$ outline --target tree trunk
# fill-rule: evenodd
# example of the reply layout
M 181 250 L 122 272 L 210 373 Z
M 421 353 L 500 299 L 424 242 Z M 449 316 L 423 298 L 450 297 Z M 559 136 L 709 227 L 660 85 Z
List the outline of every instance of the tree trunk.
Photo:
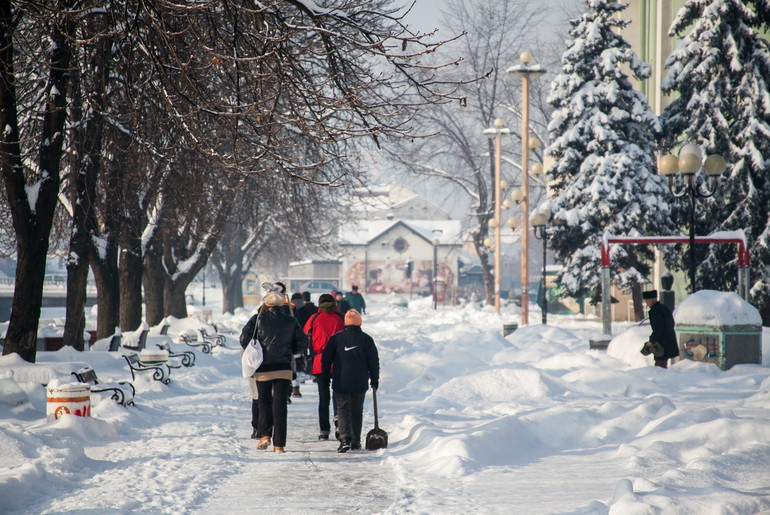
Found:
M 178 318 L 187 318 L 185 291 L 191 280 L 171 282 L 168 278 L 164 283 L 164 302 L 166 310 L 166 314 Z
M 24 238 L 17 241 L 17 255 L 18 259 L 15 280 L 15 287 L 10 320 L 5 339 L 3 354 L 17 353 L 26 361 L 35 362 L 38 324 L 41 310 L 43 285 L 48 247 L 48 239 L 35 238 L 28 240 Z
M 59 191 L 60 171 L 69 76 L 67 72 L 71 58 L 69 40 L 75 26 L 63 16 L 52 30 L 47 99 L 40 129 L 38 161 L 38 185 L 36 198 L 31 199 L 28 194 L 21 153 L 14 71 L 14 49 L 12 36 L 15 32 L 11 2 L 0 2 L 0 70 L 3 78 L 0 82 L 0 127 L 3 127 L 0 143 L 0 166 L 17 241 L 17 266 L 11 316 L 5 339 L 3 354 L 18 353 L 25 361 L 35 362 L 37 333 L 42 302 L 44 276 L 53 216 Z
M 80 351 L 84 351 L 85 307 L 87 294 L 86 289 L 89 266 L 88 259 L 88 241 L 76 241 L 84 239 L 76 233 L 72 238 L 68 260 L 67 272 L 66 316 L 63 337 L 63 345 L 69 345 Z
M 165 276 L 162 264 L 162 255 L 160 249 L 160 244 L 156 239 L 147 247 L 144 262 L 144 270 L 143 279 L 145 307 L 145 318 L 148 325 L 153 326 L 160 324 L 165 316 L 164 299 L 164 288 Z
M 638 322 L 644 319 L 644 303 L 642 297 L 642 288 L 640 283 L 634 283 L 631 288 L 632 298 L 633 303 L 635 320 Z
M 120 285 L 120 327 L 129 331 L 135 330 L 142 324 L 142 292 L 143 260 L 141 254 L 141 240 L 132 234 L 124 234 L 131 230 L 125 228 L 121 243 L 121 254 L 119 263 Z
M 114 333 L 120 322 L 119 312 L 120 308 L 120 279 L 117 264 L 117 246 L 109 243 L 105 253 L 105 259 L 93 259 L 92 266 L 97 286 L 97 300 L 98 304 L 97 325 L 97 339 L 106 338 Z
M 102 166 L 103 119 L 100 113 L 105 111 L 104 92 L 106 88 L 108 60 L 105 56 L 109 42 L 103 39 L 99 43 L 96 53 L 89 56 L 87 70 L 95 70 L 95 75 L 84 79 L 82 75 L 76 75 L 72 80 L 72 119 L 80 121 L 70 133 L 70 139 L 73 158 L 69 170 L 73 190 L 70 196 L 72 207 L 72 229 L 67 268 L 67 296 L 65 325 L 63 339 L 65 345 L 70 345 L 79 350 L 84 350 L 85 308 L 90 249 L 91 242 L 89 235 L 95 232 L 96 223 L 93 203 L 95 198 L 98 176 Z M 85 117 L 82 110 L 83 98 L 80 92 L 85 85 L 87 89 L 88 104 L 97 107 Z
M 222 286 L 223 300 L 222 313 L 234 313 L 235 308 L 243 306 L 242 290 L 240 287 L 242 274 L 242 270 L 241 266 L 237 266 L 232 269 L 230 268 L 226 271 L 217 267 L 218 276 Z
M 234 309 L 240 308 L 244 308 L 243 291 L 243 272 L 241 272 L 235 277 L 235 281 L 233 287 L 233 305 Z

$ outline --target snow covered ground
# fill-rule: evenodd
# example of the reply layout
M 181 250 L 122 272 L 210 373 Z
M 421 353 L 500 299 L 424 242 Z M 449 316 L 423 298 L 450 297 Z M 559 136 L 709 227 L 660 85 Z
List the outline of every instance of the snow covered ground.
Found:
M 549 315 L 550 326 L 529 325 L 504 338 L 501 319 L 490 309 L 471 306 L 433 311 L 429 299 L 414 300 L 407 308 L 367 299 L 371 305 L 362 327 L 377 341 L 381 357 L 380 424 L 389 434 L 388 450 L 337 454 L 335 441 L 317 442 L 316 393 L 313 383 L 302 385 L 303 396 L 289 406 L 289 431 L 286 454 L 258 451 L 249 436 L 250 400 L 240 369 L 235 334 L 210 356 L 197 352 L 197 366 L 173 370 L 168 387 L 144 375 L 136 378 L 136 407 L 120 407 L 105 395 L 93 395 L 92 418 L 68 416 L 52 422 L 45 419 L 45 390 L 37 384 L 0 377 L 0 514 L 99 513 L 516 513 L 626 514 L 631 513 L 770 513 L 770 369 L 767 356 L 763 365 L 739 365 L 725 372 L 712 365 L 682 360 L 667 370 L 655 368 L 637 351 L 649 333 L 649 327 L 615 327 L 617 335 L 608 352 L 589 350 L 588 338 L 601 332 L 600 321 Z M 40 363 L 89 362 L 103 381 L 131 379 L 124 360 L 114 353 L 64 350 L 41 356 Z M 248 312 L 221 320 L 236 331 L 247 320 Z M 191 319 L 173 322 L 170 334 L 201 325 Z M 367 399 L 364 433 L 373 427 L 371 400 Z M 770 338 L 765 328 L 763 355 L 770 353 Z M 0 357 L 0 370 L 12 359 Z

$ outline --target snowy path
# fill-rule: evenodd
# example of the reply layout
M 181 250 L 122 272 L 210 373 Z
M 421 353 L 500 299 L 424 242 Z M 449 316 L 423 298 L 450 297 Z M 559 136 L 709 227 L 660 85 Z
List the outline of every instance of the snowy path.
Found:
M 340 454 L 336 452 L 338 443 L 333 439 L 326 441 L 317 441 L 317 391 L 314 383 L 302 384 L 303 399 L 294 399 L 289 408 L 289 424 L 286 454 L 255 450 L 256 441 L 250 439 L 247 431 L 239 430 L 238 449 L 245 458 L 240 472 L 223 482 L 198 513 L 216 515 L 226 513 L 317 513 L 324 512 L 369 513 L 385 511 L 393 502 L 394 491 L 392 474 L 381 458 L 382 451 L 372 452 L 363 451 Z M 372 424 L 365 418 L 364 434 Z

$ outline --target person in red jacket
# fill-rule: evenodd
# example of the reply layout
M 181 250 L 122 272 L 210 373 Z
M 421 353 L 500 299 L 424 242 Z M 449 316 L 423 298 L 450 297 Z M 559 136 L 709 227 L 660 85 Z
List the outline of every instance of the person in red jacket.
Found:
M 331 401 L 330 380 L 322 375 L 321 362 L 321 357 L 330 337 L 334 334 L 344 329 L 344 319 L 337 309 L 334 297 L 330 294 L 322 294 L 319 298 L 318 312 L 309 318 L 304 327 L 304 331 L 311 340 L 312 353 L 313 357 L 312 372 L 316 379 L 319 395 L 318 411 L 320 432 L 318 440 L 328 440 L 331 429 L 329 418 L 329 405 Z M 336 418 L 336 402 L 333 407 Z

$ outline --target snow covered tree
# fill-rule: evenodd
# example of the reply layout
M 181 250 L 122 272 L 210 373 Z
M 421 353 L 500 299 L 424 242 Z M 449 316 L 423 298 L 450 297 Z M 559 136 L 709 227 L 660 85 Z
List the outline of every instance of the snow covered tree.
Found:
M 687 2 L 678 13 L 670 29 L 670 36 L 682 38 L 680 45 L 668 58 L 666 64 L 668 71 L 663 83 L 664 92 L 677 95 L 661 116 L 665 146 L 670 148 L 677 144 L 695 143 L 707 154 L 721 154 L 728 164 L 720 189 L 714 197 L 701 200 L 696 212 L 696 234 L 706 235 L 716 231 L 744 230 L 748 240 L 751 258 L 750 301 L 760 310 L 764 325 L 770 324 L 770 230 L 768 211 L 770 204 L 770 43 L 757 32 L 767 30 L 770 24 L 770 0 L 701 0 Z M 698 287 L 729 291 L 737 289 L 736 253 L 732 246 L 715 245 L 696 250 Z
M 642 94 L 634 89 L 625 69 L 630 69 L 636 78 L 642 80 L 650 76 L 649 65 L 640 61 L 629 45 L 615 30 L 630 23 L 619 16 L 628 4 L 605 0 L 586 0 L 588 12 L 571 21 L 571 40 L 562 58 L 562 70 L 552 83 L 549 101 L 554 109 L 549 126 L 551 145 L 545 151 L 556 159 L 547 171 L 554 179 L 553 197 L 550 202 L 555 221 L 548 229 L 548 242 L 558 260 L 565 264 L 560 279 L 566 293 L 574 295 L 589 295 L 600 285 L 600 242 L 605 231 L 615 235 L 669 235 L 673 229 L 669 214 L 669 192 L 662 178 L 657 175 L 654 155 L 658 121 Z M 613 246 L 612 280 L 619 287 L 632 289 L 637 316 L 641 314 L 641 284 L 645 282 L 652 256 L 652 248 L 640 246 Z
M 115 131 L 122 131 L 141 158 L 127 162 L 170 165 L 181 152 L 197 152 L 191 171 L 224 176 L 221 181 L 200 181 L 230 188 L 240 174 L 280 175 L 294 181 L 327 186 L 342 182 L 352 167 L 345 163 L 355 151 L 357 138 L 368 138 L 378 143 L 386 137 L 412 137 L 416 132 L 414 117 L 417 106 L 454 99 L 452 82 L 435 78 L 440 69 L 453 63 L 422 65 L 419 57 L 441 46 L 407 29 L 401 21 L 403 11 L 391 6 L 391 0 L 372 0 L 363 7 L 357 0 L 329 0 L 323 3 L 289 0 L 247 4 L 227 0 L 191 5 L 177 2 L 94 1 L 59 0 L 43 4 L 32 0 L 0 1 L 0 161 L 5 199 L 12 216 L 18 264 L 12 312 L 3 353 L 17 352 L 25 359 L 33 362 L 46 258 L 60 184 L 65 131 L 89 120 Z M 136 233 L 127 240 L 120 235 L 134 207 L 122 212 L 120 204 L 100 199 L 105 210 L 92 240 L 92 255 L 101 259 L 94 272 L 109 298 L 100 299 L 100 334 L 113 329 L 120 302 L 117 283 L 138 284 L 134 273 L 131 281 L 119 280 L 118 256 L 137 247 Z M 99 102 L 91 102 L 96 89 L 74 92 L 73 72 L 94 80 L 85 55 L 77 49 L 96 46 L 103 37 L 110 40 L 103 50 L 108 81 Z M 211 253 L 219 230 L 185 216 L 182 233 L 201 243 L 200 250 Z M 131 184 L 103 166 L 95 192 L 124 192 Z M 180 280 L 172 289 L 176 313 L 183 283 L 206 258 L 170 273 Z M 95 163 L 108 155 L 118 139 L 106 135 L 101 156 L 83 154 L 74 162 Z M 98 19 L 98 31 L 82 38 L 84 25 Z M 208 198 L 222 198 L 223 193 L 207 190 Z M 84 115 L 80 120 L 66 118 L 77 111 Z M 136 309 L 125 318 L 135 320 Z M 313 153 L 297 151 L 312 146 Z M 67 105 L 81 98 L 68 112 Z M 170 249 L 155 249 L 166 256 Z M 80 320 L 73 316 L 73 331 Z M 147 116 L 148 110 L 162 117 Z

